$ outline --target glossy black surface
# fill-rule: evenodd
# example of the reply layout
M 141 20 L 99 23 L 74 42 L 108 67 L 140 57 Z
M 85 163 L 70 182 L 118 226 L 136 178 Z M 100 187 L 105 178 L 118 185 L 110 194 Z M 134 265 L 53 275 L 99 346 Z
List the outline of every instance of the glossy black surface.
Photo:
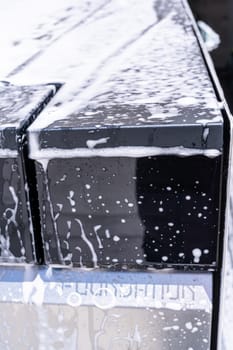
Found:
M 128 7 L 123 10 L 117 1 L 107 2 L 100 17 L 94 15 L 90 22 L 85 23 L 85 44 L 77 39 L 83 35 L 82 28 L 77 28 L 74 53 L 79 49 L 80 55 L 72 66 L 73 56 L 66 63 L 70 75 L 74 66 L 76 74 L 66 81 L 56 96 L 28 130 L 30 157 L 36 164 L 42 235 L 46 263 L 82 266 L 146 266 L 151 265 L 159 267 L 177 266 L 197 268 L 218 268 L 222 179 L 221 175 L 224 152 L 224 128 L 223 105 L 217 95 L 191 19 L 183 2 L 179 0 L 157 1 L 134 5 L 132 17 Z M 119 35 L 121 18 L 130 21 L 131 25 L 125 36 Z M 97 41 L 98 49 L 93 52 Z
M 39 196 L 45 252 L 47 263 L 73 264 L 77 266 L 115 266 L 119 265 L 138 266 L 152 265 L 156 266 L 185 265 L 216 267 L 219 226 L 221 156 L 213 159 L 202 156 L 183 158 L 172 156 L 160 156 L 136 159 L 132 158 L 81 158 L 61 160 L 53 159 L 49 163 L 46 175 L 37 163 L 37 173 L 39 185 Z
M 53 86 L 21 86 L 17 87 L 6 82 L 0 82 L 0 195 L 0 262 L 13 263 L 36 262 L 36 240 L 34 236 L 33 219 L 31 213 L 31 204 L 29 194 L 32 195 L 31 190 L 29 187 L 31 181 L 27 179 L 27 175 L 32 176 L 32 174 L 26 174 L 26 168 L 28 171 L 27 148 L 25 136 L 25 130 L 31 123 L 53 94 Z
M 0 159 L 0 191 L 1 195 L 0 206 L 0 226 L 1 230 L 0 241 L 0 262 L 30 262 L 35 261 L 35 247 L 33 246 L 34 238 L 29 215 L 30 211 L 27 201 L 28 201 L 27 194 L 25 191 L 24 175 L 22 165 L 22 161 L 20 156 L 16 158 Z
M 107 2 L 99 14 L 95 15 L 82 27 L 76 29 L 72 50 L 64 68 L 67 73 L 65 83 L 49 106 L 40 115 L 37 122 L 29 129 L 38 136 L 38 150 L 57 149 L 87 148 L 86 141 L 90 139 L 109 138 L 101 147 L 134 146 L 145 146 L 168 147 L 181 146 L 196 149 L 216 149 L 222 152 L 223 142 L 223 121 L 221 105 L 216 97 L 215 91 L 194 30 L 192 22 L 182 0 L 149 0 L 146 4 L 136 3 L 132 4 L 128 3 L 123 7 L 116 1 Z M 121 27 L 129 21 L 129 27 L 122 36 Z M 36 75 L 36 62 L 31 69 Z M 37 159 L 32 146 L 32 157 Z M 82 41 L 83 34 L 87 40 Z

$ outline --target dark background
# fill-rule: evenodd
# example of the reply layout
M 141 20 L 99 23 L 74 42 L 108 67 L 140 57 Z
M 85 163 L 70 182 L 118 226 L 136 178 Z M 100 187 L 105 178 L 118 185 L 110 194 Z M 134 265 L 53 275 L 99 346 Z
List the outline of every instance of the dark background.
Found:
M 205 22 L 209 25 L 219 34 L 221 39 L 221 43 L 219 47 L 215 50 L 210 53 L 215 65 L 216 70 L 225 94 L 226 99 L 232 112 L 233 112 L 233 0 L 189 0 L 190 5 L 197 20 L 201 20 Z

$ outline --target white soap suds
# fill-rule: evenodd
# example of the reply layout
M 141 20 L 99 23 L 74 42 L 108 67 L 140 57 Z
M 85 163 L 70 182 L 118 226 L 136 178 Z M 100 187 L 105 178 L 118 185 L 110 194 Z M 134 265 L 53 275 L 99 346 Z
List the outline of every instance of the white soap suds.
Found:
M 18 151 L 17 150 L 13 150 L 7 149 L 6 148 L 2 149 L 0 147 L 0 158 L 17 158 L 18 154 Z
M 194 327 L 193 326 L 191 322 L 187 322 L 186 321 L 185 326 L 188 330 L 190 330 Z
M 143 264 L 143 259 L 136 259 L 136 263 L 139 265 Z
M 177 325 L 172 325 L 174 326 L 169 326 L 163 327 L 163 330 L 165 331 L 176 330 L 177 331 L 181 328 Z
M 39 134 L 41 129 L 51 126 L 55 128 L 65 127 L 72 128 L 87 127 L 91 133 L 100 128 L 132 126 L 161 125 L 173 124 L 181 115 L 194 108 L 196 112 L 191 117 L 193 123 L 205 124 L 222 123 L 222 118 L 212 85 L 199 49 L 197 41 L 192 29 L 192 24 L 183 10 L 182 17 L 183 25 L 177 21 L 176 6 L 162 18 L 158 17 L 153 0 L 145 2 L 130 0 L 126 2 L 114 1 L 83 2 L 75 6 L 70 15 L 53 27 L 51 18 L 56 19 L 57 13 L 54 1 L 38 11 L 39 19 L 42 12 L 48 22 L 49 36 L 47 34 L 48 28 L 39 25 L 40 21 L 35 14 L 35 10 L 29 1 L 21 0 L 29 5 L 24 7 L 33 13 L 25 20 L 25 31 L 20 27 L 13 31 L 9 24 L 12 20 L 10 11 L 7 11 L 9 17 L 0 14 L 0 29 L 7 27 L 11 34 L 12 43 L 5 45 L 1 52 L 1 66 L 3 77 L 9 73 L 13 83 L 20 84 L 63 82 L 63 86 L 29 129 L 30 157 L 43 161 L 54 157 L 65 158 L 69 154 L 75 158 L 81 151 L 77 149 L 40 150 Z M 189 156 L 201 154 L 214 158 L 222 153 L 217 149 L 206 150 L 198 149 L 187 150 L 178 148 L 153 150 L 152 155 L 161 154 L 174 154 L 180 156 Z M 112 153 L 112 149 L 104 150 L 96 149 L 97 153 L 93 152 L 97 145 L 106 144 L 109 137 L 96 138 L 97 134 L 85 142 L 88 149 L 80 156 L 107 156 Z M 129 150 L 123 149 L 116 151 L 123 156 L 131 156 Z M 16 15 L 14 22 L 20 23 Z M 21 6 L 16 7 L 22 13 Z M 23 36 L 18 40 L 18 33 Z M 187 116 L 187 122 L 189 126 L 189 116 Z M 178 139 L 177 144 L 182 144 Z
M 36 306 L 40 306 L 43 304 L 44 300 L 45 288 L 45 284 L 43 280 L 41 278 L 39 274 L 37 274 L 36 278 L 31 282 L 22 282 L 23 300 L 21 300 L 25 303 L 32 303 L 38 305 Z
M 95 227 L 94 225 L 94 230 L 98 244 L 99 249 L 103 249 L 103 245 L 101 240 L 98 234 L 98 231 L 101 229 L 102 225 L 96 225 Z
M 108 240 L 111 236 L 110 232 L 107 228 L 105 231 L 105 235 Z
M 107 143 L 107 142 L 109 138 L 110 137 L 105 137 L 107 138 L 102 138 L 95 140 L 88 140 L 87 139 L 86 144 L 89 149 L 93 149 L 94 148 L 98 145 Z
M 199 263 L 200 262 L 200 258 L 202 254 L 202 251 L 198 248 L 196 248 L 192 250 L 192 253 L 194 257 L 194 261 L 195 263 Z
M 75 202 L 73 198 L 74 196 L 74 191 L 70 190 L 72 191 L 69 191 L 69 196 L 67 196 L 68 201 L 69 199 L 70 204 L 72 207 L 75 206 Z
M 83 158 L 90 157 L 129 157 L 136 158 L 152 156 L 165 155 L 174 155 L 182 157 L 188 157 L 196 155 L 203 155 L 212 158 L 218 157 L 222 153 L 218 150 L 210 149 L 205 150 L 180 147 L 171 147 L 167 148 L 155 147 L 123 146 L 111 148 L 107 148 L 89 149 L 85 148 L 65 149 L 50 148 L 48 149 L 38 149 L 38 146 L 34 147 L 32 143 L 30 143 L 30 158 L 34 159 L 38 161 L 45 160 L 49 160 L 55 158 L 72 158 L 79 157 Z M 32 134 L 28 134 L 31 141 Z
M 94 267 L 97 267 L 97 264 L 98 260 L 97 255 L 95 251 L 94 247 L 89 239 L 88 239 L 86 234 L 84 230 L 82 222 L 78 219 L 76 217 L 75 221 L 79 224 L 81 232 L 81 237 L 82 239 L 86 244 L 90 250 L 92 256 L 92 260 Z
M 176 101 L 179 106 L 185 107 L 190 106 L 194 106 L 199 104 L 199 100 L 194 97 L 183 97 L 181 98 Z
M 203 140 L 205 143 L 207 142 L 210 131 L 211 130 L 207 127 L 205 127 L 203 131 L 203 136 L 202 134 Z

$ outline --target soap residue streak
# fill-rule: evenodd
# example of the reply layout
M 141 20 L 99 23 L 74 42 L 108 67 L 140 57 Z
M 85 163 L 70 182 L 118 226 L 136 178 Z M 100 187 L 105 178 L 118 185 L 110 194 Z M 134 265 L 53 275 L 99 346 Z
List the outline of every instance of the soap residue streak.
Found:
M 97 140 L 87 140 L 86 143 L 87 147 L 91 149 L 95 148 L 97 144 L 98 145 L 102 144 L 107 143 L 107 142 L 109 138 L 110 137 L 105 137 L 107 138 L 101 138 Z

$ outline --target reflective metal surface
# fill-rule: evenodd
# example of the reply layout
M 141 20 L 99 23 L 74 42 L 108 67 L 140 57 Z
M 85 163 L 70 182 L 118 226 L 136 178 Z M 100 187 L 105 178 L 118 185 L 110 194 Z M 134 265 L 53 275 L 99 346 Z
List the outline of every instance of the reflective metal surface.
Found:
M 0 332 L 0 346 L 5 349 L 84 349 L 90 350 L 97 349 L 152 350 L 156 348 L 162 350 L 179 349 L 210 350 L 210 337 L 212 306 L 212 278 L 211 274 L 163 272 L 114 272 L 58 270 L 37 270 L 28 268 L 21 270 L 1 269 L 0 294 L 0 309 L 2 321 Z M 14 326 L 17 321 L 17 330 Z

